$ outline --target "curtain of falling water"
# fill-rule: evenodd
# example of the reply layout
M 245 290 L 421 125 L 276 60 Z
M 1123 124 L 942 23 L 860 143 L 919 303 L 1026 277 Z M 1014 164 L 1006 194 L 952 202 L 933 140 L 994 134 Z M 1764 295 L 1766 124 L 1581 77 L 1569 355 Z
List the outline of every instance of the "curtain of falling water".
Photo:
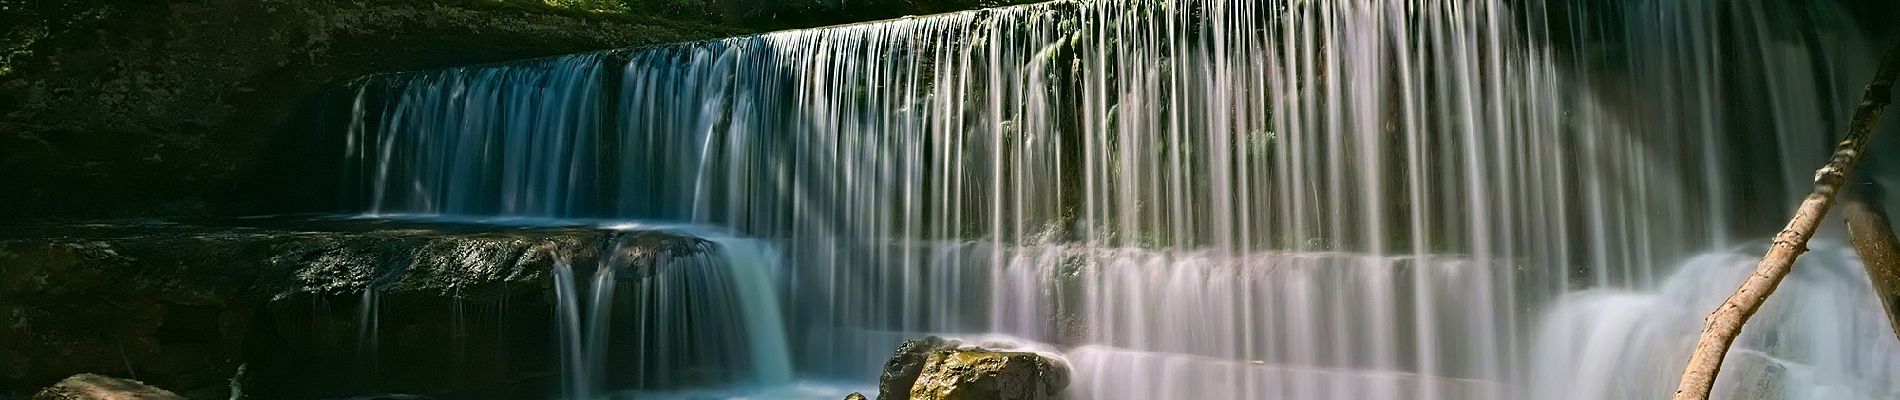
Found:
M 1583 288 L 1656 288 L 1675 261 L 1725 242 L 1749 195 L 1779 211 L 1782 194 L 1747 192 L 1742 182 L 1799 183 L 1799 175 L 1761 176 L 1747 147 L 1769 137 L 1787 171 L 1817 165 L 1802 148 L 1823 149 L 1834 104 L 1816 90 L 1839 82 L 1793 79 L 1838 58 L 1771 18 L 1761 2 L 1628 2 L 1107 0 L 1053 3 L 372 78 L 362 86 L 347 143 L 359 205 L 373 214 L 451 214 L 660 219 L 720 225 L 779 244 L 791 275 L 776 287 L 806 375 L 867 377 L 900 338 L 924 332 L 999 332 L 1066 346 L 1078 373 L 1073 390 L 1087 397 L 1404 398 L 1503 398 L 1527 376 L 1530 331 L 1559 294 Z M 1766 92 L 1736 83 L 1769 81 Z
M 653 249 L 635 243 L 642 233 L 622 233 L 592 269 L 593 280 L 576 276 L 584 271 L 564 258 L 554 263 L 555 286 L 564 395 L 572 399 L 596 399 L 607 388 L 674 388 L 738 383 L 770 385 L 791 381 L 792 367 L 781 309 L 771 283 L 777 250 L 759 240 L 713 236 L 709 242 L 689 248 Z M 623 287 L 622 280 L 634 281 Z

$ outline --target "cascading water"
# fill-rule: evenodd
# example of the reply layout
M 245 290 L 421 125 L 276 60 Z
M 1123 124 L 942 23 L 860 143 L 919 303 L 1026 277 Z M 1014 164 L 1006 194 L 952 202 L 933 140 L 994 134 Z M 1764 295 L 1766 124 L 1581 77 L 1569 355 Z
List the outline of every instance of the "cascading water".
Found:
M 770 386 L 790 383 L 792 372 L 788 339 L 771 276 L 779 254 L 769 243 L 694 230 L 711 239 L 706 243 L 684 247 L 647 248 L 635 244 L 647 233 L 623 232 L 606 250 L 591 279 L 583 278 L 568 257 L 554 263 L 562 358 L 563 390 L 568 398 L 599 399 L 601 390 L 621 381 L 631 387 L 670 388 L 736 382 Z M 634 280 L 630 287 L 621 287 L 621 280 Z
M 1750 323 L 1772 328 L 1745 330 L 1724 366 L 1724 373 L 1739 377 L 1721 380 L 1715 398 L 1776 399 L 1880 399 L 1900 397 L 1894 378 L 1900 375 L 1900 342 L 1890 340 L 1893 334 L 1871 290 L 1871 286 L 1850 250 L 1833 243 L 1819 243 L 1781 288 L 1776 298 Z M 1587 291 L 1566 296 L 1547 316 L 1547 326 L 1536 343 L 1537 372 L 1556 375 L 1537 377 L 1534 397 L 1544 399 L 1628 399 L 1653 398 L 1655 393 L 1668 393 L 1677 385 L 1675 378 L 1701 330 L 1701 316 L 1722 303 L 1734 290 L 1733 284 L 1747 277 L 1762 250 L 1758 246 L 1735 252 L 1713 252 L 1691 258 L 1654 293 L 1631 293 L 1614 289 Z
M 1813 18 L 1847 25 L 1836 10 L 1814 5 L 1793 22 L 1767 1 L 1070 1 L 380 77 L 363 81 L 346 141 L 353 205 L 373 213 L 663 220 L 721 226 L 751 239 L 719 239 L 723 266 L 660 270 L 730 275 L 641 276 L 638 313 L 715 313 L 737 322 L 694 329 L 742 331 L 746 363 L 713 363 L 707 380 L 867 379 L 899 339 L 925 333 L 1001 333 L 1057 345 L 1077 371 L 1070 393 L 1087 398 L 1647 398 L 1665 395 L 1668 385 L 1629 384 L 1674 379 L 1687 329 L 1711 292 L 1681 282 L 1727 287 L 1746 262 L 1712 262 L 1736 233 L 1767 234 L 1802 178 L 1819 160 L 1871 53 L 1850 29 L 1820 30 Z M 1803 334 L 1802 325 L 1872 326 L 1878 314 L 1815 312 L 1814 321 L 1773 318 L 1758 324 L 1742 349 L 1765 367 L 1724 373 L 1724 381 L 1755 382 L 1773 374 L 1779 392 L 1884 398 L 1900 387 L 1893 346 L 1859 330 Z M 590 397 L 613 380 L 609 342 L 628 339 L 636 349 L 668 345 L 667 327 L 583 329 L 582 321 L 611 321 L 614 297 L 569 287 L 569 396 Z M 1828 286 L 1793 285 L 1789 308 L 1874 301 L 1864 291 L 1832 290 L 1861 281 L 1838 277 Z M 732 353 L 639 362 L 643 389 L 690 379 L 667 372 Z M 1807 268 L 1850 274 L 1852 257 L 1824 257 Z M 613 267 L 598 271 L 591 290 L 616 290 Z M 667 290 L 717 284 L 715 291 Z

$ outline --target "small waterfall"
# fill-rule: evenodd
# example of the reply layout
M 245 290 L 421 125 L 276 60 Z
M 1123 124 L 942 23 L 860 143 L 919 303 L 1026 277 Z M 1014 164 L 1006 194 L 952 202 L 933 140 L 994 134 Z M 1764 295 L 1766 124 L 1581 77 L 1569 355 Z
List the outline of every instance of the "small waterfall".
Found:
M 1873 301 L 1870 282 L 1850 249 L 1834 243 L 1816 243 L 1735 343 L 1713 397 L 1728 399 L 1888 399 L 1900 397 L 1900 357 L 1900 342 L 1895 342 L 1879 303 Z M 1643 399 L 1672 390 L 1701 329 L 1701 318 L 1735 291 L 1733 286 L 1751 272 L 1761 252 L 1758 246 L 1700 255 L 1688 260 L 1655 291 L 1595 290 L 1566 295 L 1547 315 L 1535 346 L 1538 376 L 1534 377 L 1534 399 Z
M 579 298 L 581 292 L 576 285 L 576 277 L 571 262 L 563 257 L 556 262 L 554 269 L 556 298 L 558 308 L 556 316 L 561 319 L 558 323 L 560 329 L 559 338 L 562 354 L 561 373 L 563 380 L 563 390 L 567 397 L 575 399 L 595 399 L 595 370 L 590 352 L 600 349 L 584 347 L 583 332 L 592 332 L 592 329 L 584 329 L 581 317 L 583 310 Z M 597 308 L 607 304 L 589 304 Z
M 381 298 L 379 289 L 373 284 L 365 288 L 358 305 L 359 309 L 358 328 L 358 348 L 357 353 L 361 362 L 371 373 L 377 368 L 380 348 L 379 338 L 381 334 L 380 323 Z
M 1764 0 L 1480 1 L 1076 0 L 362 79 L 345 142 L 348 201 L 366 213 L 674 222 L 719 228 L 705 254 L 604 263 L 586 284 L 582 265 L 560 266 L 568 395 L 593 398 L 606 388 L 680 389 L 825 378 L 866 380 L 901 338 L 925 334 L 1008 334 L 1062 348 L 1077 371 L 1075 392 L 1090 398 L 1486 399 L 1658 397 L 1675 374 L 1678 328 L 1655 320 L 1695 321 L 1680 278 L 1726 288 L 1738 280 L 1698 259 L 1776 227 L 1839 126 L 1873 54 L 1843 13 L 1827 3 L 1797 5 Z M 1900 387 L 1900 376 L 1867 360 L 1900 355 L 1869 335 L 1828 336 L 1873 357 L 1754 341 L 1735 380 L 1776 376 L 1779 393 L 1842 393 L 1879 397 Z M 1811 325 L 1859 326 L 1867 315 L 1813 313 Z M 1775 322 L 1761 337 L 1807 338 L 1799 324 Z M 1838 291 L 1821 297 L 1846 303 L 1865 293 Z M 1841 288 L 1796 285 L 1795 292 Z
M 1095 346 L 1086 346 L 1068 351 L 1067 356 L 1077 367 L 1075 379 L 1082 384 L 1069 388 L 1075 398 L 1109 399 L 1204 398 L 1237 399 L 1281 398 L 1290 399 L 1328 398 L 1349 399 L 1394 399 L 1439 398 L 1454 399 L 1493 398 L 1504 389 L 1494 382 L 1443 378 L 1400 372 L 1370 373 L 1348 370 L 1277 365 L 1220 358 L 1167 353 L 1143 352 Z M 1412 388 L 1429 388 L 1422 392 Z
M 376 377 L 381 366 L 382 347 L 380 338 L 384 333 L 382 329 L 383 290 L 401 277 L 413 265 L 411 260 L 403 259 L 390 266 L 383 271 L 370 270 L 358 303 L 357 336 L 357 364 L 362 368 L 363 378 L 372 379 Z
M 944 244 L 921 252 L 939 264 L 910 274 L 887 276 L 855 286 L 904 288 L 888 292 L 861 291 L 835 294 L 843 304 L 904 303 L 897 315 L 908 320 L 898 332 L 993 332 L 1082 347 L 1069 353 L 1071 364 L 1081 370 L 1073 386 L 1094 398 L 1198 397 L 1255 398 L 1366 398 L 1377 393 L 1431 393 L 1447 399 L 1501 397 L 1505 388 L 1496 381 L 1509 359 L 1477 352 L 1442 355 L 1420 349 L 1488 349 L 1508 340 L 1509 311 L 1495 299 L 1516 291 L 1506 265 L 1475 265 L 1471 259 L 1448 257 L 1375 256 L 1337 252 L 1262 252 L 1238 256 L 1212 251 L 1178 252 L 1137 249 L 1099 249 L 1082 246 L 1046 246 L 1006 249 L 999 261 L 985 257 L 998 251 L 979 244 Z M 831 366 L 858 374 L 875 374 L 876 362 L 890 350 L 860 343 L 895 344 L 902 337 L 879 330 L 838 330 L 825 333 L 809 346 L 855 365 Z M 1268 392 L 1248 392 L 1234 385 L 1202 386 L 1196 383 L 1227 382 L 1227 373 L 1274 378 Z M 1381 392 L 1360 392 L 1374 381 L 1382 383 Z
M 667 388 L 740 382 L 750 385 L 769 386 L 790 383 L 792 376 L 791 356 L 777 289 L 771 276 L 782 256 L 768 244 L 757 240 L 714 236 L 707 243 L 687 246 L 651 246 L 649 232 L 624 232 L 607 247 L 589 280 L 572 264 L 573 257 L 562 257 L 554 266 L 563 387 L 568 399 L 601 399 L 610 388 Z
M 758 240 L 731 238 L 713 239 L 717 244 L 733 288 L 737 293 L 738 311 L 743 318 L 752 366 L 752 379 L 759 384 L 782 384 L 790 382 L 792 375 L 792 365 L 783 312 L 772 277 L 773 267 L 777 265 L 780 253 L 768 243 Z

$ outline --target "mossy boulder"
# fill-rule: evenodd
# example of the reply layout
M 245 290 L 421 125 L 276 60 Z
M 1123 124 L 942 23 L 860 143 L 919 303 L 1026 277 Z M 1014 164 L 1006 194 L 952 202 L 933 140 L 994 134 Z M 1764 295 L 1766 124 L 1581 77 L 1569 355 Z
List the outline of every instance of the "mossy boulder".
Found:
M 880 377 L 878 400 L 1019 399 L 1024 400 L 1057 399 L 1068 385 L 1069 373 L 1066 362 L 1035 352 L 993 350 L 965 343 L 961 340 L 932 336 L 904 341 L 885 365 Z
M 887 361 L 880 374 L 878 400 L 900 400 L 908 398 L 910 390 L 923 370 L 932 354 L 941 350 L 953 349 L 960 345 L 961 341 L 932 336 L 906 340 L 898 347 Z
M 979 349 L 945 349 L 931 353 L 925 367 L 910 390 L 910 400 L 1052 400 L 1061 398 L 1062 390 L 1068 386 L 1068 372 L 1065 364 L 1031 352 L 990 351 Z

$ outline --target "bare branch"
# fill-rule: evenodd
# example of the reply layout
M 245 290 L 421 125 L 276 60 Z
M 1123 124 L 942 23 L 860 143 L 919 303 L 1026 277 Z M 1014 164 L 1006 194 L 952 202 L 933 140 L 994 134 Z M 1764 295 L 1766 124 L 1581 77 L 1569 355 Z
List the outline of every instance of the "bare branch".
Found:
M 1674 396 L 1674 400 L 1707 400 L 1727 352 L 1749 318 L 1753 316 L 1786 276 L 1799 255 L 1807 251 L 1806 245 L 1815 232 L 1842 188 L 1848 172 L 1852 171 L 1863 153 L 1891 96 L 1891 89 L 1896 73 L 1900 71 L 1900 42 L 1886 52 L 1873 81 L 1868 86 L 1851 122 L 1846 137 L 1839 145 L 1829 162 L 1816 172 L 1813 192 L 1805 198 L 1786 227 L 1776 236 L 1770 249 L 1741 287 L 1705 319 L 1705 327 L 1686 367 Z

